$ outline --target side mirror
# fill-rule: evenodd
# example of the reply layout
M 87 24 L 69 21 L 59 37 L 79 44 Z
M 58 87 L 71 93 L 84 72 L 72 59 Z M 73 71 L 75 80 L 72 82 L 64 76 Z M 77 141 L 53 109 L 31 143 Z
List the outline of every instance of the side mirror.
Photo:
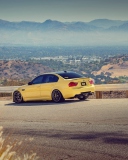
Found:
M 32 82 L 28 82 L 28 85 L 32 85 Z

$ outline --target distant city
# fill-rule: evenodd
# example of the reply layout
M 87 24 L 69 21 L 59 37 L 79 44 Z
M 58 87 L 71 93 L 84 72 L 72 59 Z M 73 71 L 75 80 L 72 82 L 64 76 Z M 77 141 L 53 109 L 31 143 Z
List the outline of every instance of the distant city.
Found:
M 76 65 L 77 64 L 89 62 L 94 61 L 99 61 L 100 63 L 101 57 L 97 57 L 95 56 L 91 57 L 87 56 L 89 57 L 83 56 L 56 56 L 54 57 L 40 57 L 42 58 L 32 57 L 29 59 L 34 60 L 49 60 L 60 61 L 64 63 L 65 64 Z
M 100 59 L 104 59 L 112 56 L 119 55 L 128 54 L 128 46 L 94 46 L 90 47 L 78 46 L 72 46 L 67 47 L 61 46 L 56 47 L 54 46 L 49 47 L 29 46 L 0 46 L 0 59 L 3 60 L 21 60 L 40 59 L 53 59 L 58 61 L 62 61 L 65 63 L 70 63 L 74 62 L 79 63 L 80 61 L 84 61 L 84 62 L 88 61 L 93 61 L 97 60 L 100 61 Z

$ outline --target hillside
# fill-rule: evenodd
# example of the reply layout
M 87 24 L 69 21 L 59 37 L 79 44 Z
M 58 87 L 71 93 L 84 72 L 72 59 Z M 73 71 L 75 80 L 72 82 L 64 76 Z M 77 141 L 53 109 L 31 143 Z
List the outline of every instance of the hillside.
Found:
M 108 75 L 113 78 L 115 77 L 124 76 L 128 76 L 128 56 L 125 55 L 124 57 L 123 55 L 121 56 L 117 57 L 119 56 L 112 57 L 104 61 L 104 63 L 100 70 L 91 72 L 95 75 L 102 75 L 100 74 L 104 75 L 103 74 L 107 76 Z
M 18 61 L 14 60 L 6 61 L 1 60 L 0 63 L 0 79 L 14 79 L 18 80 L 27 79 L 31 79 L 38 75 L 43 74 L 43 73 L 53 71 L 50 67 L 45 66 L 42 64 L 38 63 L 36 64 L 24 61 L 16 60 Z
M 83 62 L 76 64 L 71 64 L 63 63 L 62 61 L 50 60 L 41 60 L 41 59 L 25 61 L 17 60 L 12 60 L 8 61 L 2 60 L 0 62 L 0 83 L 4 85 L 10 85 L 10 83 L 6 83 L 12 81 L 16 80 L 18 85 L 20 81 L 25 81 L 21 84 L 24 84 L 38 75 L 40 75 L 46 72 L 49 72 L 63 70 L 71 70 L 82 74 L 86 77 L 90 77 L 94 79 L 95 79 L 96 84 L 107 83 L 124 83 L 128 82 L 128 55 L 120 55 L 112 57 L 111 57 L 107 59 L 103 59 L 100 61 Z M 11 86 L 12 84 L 16 85 L 17 84 L 11 82 Z

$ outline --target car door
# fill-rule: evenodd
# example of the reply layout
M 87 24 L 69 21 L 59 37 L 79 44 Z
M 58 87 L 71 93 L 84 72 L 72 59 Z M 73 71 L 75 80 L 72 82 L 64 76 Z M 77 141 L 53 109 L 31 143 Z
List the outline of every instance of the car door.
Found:
M 42 99 L 51 100 L 51 94 L 54 88 L 54 87 L 57 83 L 59 78 L 55 75 L 53 74 L 49 74 L 45 75 L 45 76 L 44 80 L 45 79 L 43 84 L 41 84 L 41 95 Z
M 42 75 L 37 77 L 33 80 L 34 81 L 29 82 L 27 87 L 25 89 L 25 95 L 26 99 L 32 100 L 36 100 L 41 99 L 41 85 L 43 81 L 44 76 Z

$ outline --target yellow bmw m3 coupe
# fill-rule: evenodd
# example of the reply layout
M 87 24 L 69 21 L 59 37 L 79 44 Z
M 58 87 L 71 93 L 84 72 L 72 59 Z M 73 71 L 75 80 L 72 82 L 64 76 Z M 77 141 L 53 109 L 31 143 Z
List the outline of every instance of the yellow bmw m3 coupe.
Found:
M 47 100 L 51 100 L 57 103 L 60 102 L 64 101 L 66 99 L 78 98 L 79 100 L 83 100 L 87 99 L 89 95 L 92 95 L 95 91 L 94 80 L 90 78 L 83 77 L 83 76 L 77 73 L 69 71 L 63 71 L 61 72 L 47 73 L 39 76 L 34 79 L 26 85 L 20 87 L 16 90 L 13 93 L 13 102 L 18 103 L 29 101 L 35 101 L 42 100 L 46 101 Z

